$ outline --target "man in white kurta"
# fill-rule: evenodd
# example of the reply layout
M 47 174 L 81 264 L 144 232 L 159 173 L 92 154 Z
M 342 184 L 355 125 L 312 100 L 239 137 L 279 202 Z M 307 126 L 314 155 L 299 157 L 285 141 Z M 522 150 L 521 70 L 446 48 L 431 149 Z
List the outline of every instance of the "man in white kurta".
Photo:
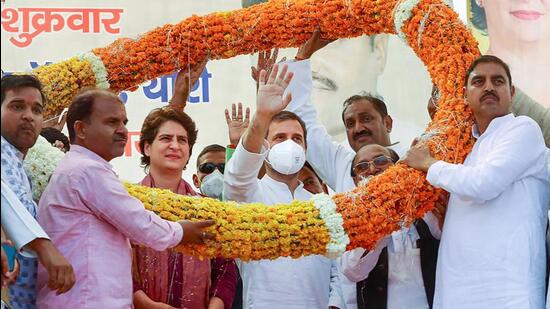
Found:
M 427 172 L 427 180 L 433 185 L 451 193 L 443 229 L 438 261 L 434 308 L 454 309 L 485 308 L 535 309 L 544 307 L 546 265 L 544 244 L 547 206 L 550 198 L 550 176 L 546 166 L 547 152 L 541 130 L 533 120 L 524 116 L 516 117 L 509 111 L 514 90 L 508 68 L 501 60 L 493 56 L 483 56 L 474 62 L 469 72 L 466 88 L 466 100 L 474 112 L 475 122 L 472 133 L 477 142 L 463 164 L 454 164 L 435 160 L 424 143 L 410 149 L 405 162 L 410 166 Z
M 280 174 L 270 165 L 266 163 L 266 174 L 261 180 L 256 177 L 271 148 L 289 140 L 305 146 L 305 132 L 297 120 L 288 119 L 270 123 L 271 117 L 284 109 L 281 97 L 286 86 L 285 79 L 278 78 L 265 84 L 265 73 L 258 94 L 257 109 L 249 128 L 228 163 L 224 175 L 224 195 L 226 199 L 241 202 L 258 202 L 268 205 L 283 203 L 289 203 L 293 200 L 308 200 L 313 195 L 303 188 L 303 184 L 298 181 L 298 173 L 287 175 Z M 239 263 L 243 285 L 243 308 L 293 308 L 297 309 L 310 308 L 343 308 L 338 272 L 334 261 L 322 256 L 308 256 L 297 259 L 283 258 Z M 266 133 L 270 146 L 264 139 Z M 277 75 L 277 69 L 272 70 Z

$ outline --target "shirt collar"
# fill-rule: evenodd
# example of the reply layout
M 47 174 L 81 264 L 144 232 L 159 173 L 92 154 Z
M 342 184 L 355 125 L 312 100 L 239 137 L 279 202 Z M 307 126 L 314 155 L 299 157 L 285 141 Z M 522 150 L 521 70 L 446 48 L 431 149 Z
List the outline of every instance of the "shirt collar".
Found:
M 2 147 L 9 147 L 22 162 L 24 158 L 24 154 L 21 152 L 14 146 L 10 143 L 2 136 L 1 137 L 1 143 Z
M 472 125 L 472 135 L 475 139 L 479 139 L 481 135 L 486 135 L 496 130 L 503 125 L 509 121 L 515 118 L 515 116 L 511 113 L 510 113 L 503 116 L 495 118 L 490 122 L 486 130 L 483 134 L 480 134 L 477 124 Z
M 104 165 L 106 167 L 112 170 L 113 166 L 107 161 L 94 152 L 84 147 L 75 144 L 71 144 L 71 146 L 69 152 L 73 152 L 81 155 L 87 158 L 100 163 Z
M 272 178 L 266 173 L 262 179 L 262 181 L 267 182 L 267 183 L 277 187 L 277 189 L 281 190 L 285 190 L 290 191 L 288 185 L 282 182 L 275 180 Z M 300 181 L 298 181 L 299 183 L 294 192 L 291 192 L 293 196 L 295 195 L 294 193 L 298 191 L 303 189 L 303 183 Z

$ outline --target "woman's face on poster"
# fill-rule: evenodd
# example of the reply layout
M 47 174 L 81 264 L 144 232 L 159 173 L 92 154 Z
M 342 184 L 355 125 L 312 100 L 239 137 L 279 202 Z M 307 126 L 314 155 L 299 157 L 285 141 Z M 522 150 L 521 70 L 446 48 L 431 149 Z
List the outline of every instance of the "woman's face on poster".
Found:
M 526 42 L 535 42 L 541 40 L 550 39 L 550 0 L 476 0 L 478 5 L 484 8 L 486 17 L 488 31 L 491 38 L 497 37 L 518 40 Z

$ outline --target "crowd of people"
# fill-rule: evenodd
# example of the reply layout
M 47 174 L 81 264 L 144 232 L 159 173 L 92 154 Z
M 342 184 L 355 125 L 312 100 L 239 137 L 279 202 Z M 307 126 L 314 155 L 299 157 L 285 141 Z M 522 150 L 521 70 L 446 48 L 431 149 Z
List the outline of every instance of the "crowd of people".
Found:
M 545 308 L 548 288 L 548 263 L 546 239 L 550 201 L 550 154 L 539 124 L 527 116 L 516 115 L 515 91 L 508 65 L 495 56 L 482 56 L 473 62 L 464 79 L 465 99 L 476 119 L 472 131 L 475 144 L 463 165 L 436 160 L 424 141 L 415 141 L 408 151 L 395 147 L 390 138 L 393 122 L 385 102 L 375 95 L 350 93 L 341 108 L 341 120 L 345 126 L 348 145 L 335 143 L 320 121 L 312 101 L 313 78 L 309 58 L 328 44 L 317 30 L 292 61 L 264 61 L 252 74 L 257 83 L 257 104 L 253 114 L 239 103 L 225 110 L 230 144 L 226 147 L 214 143 L 200 150 L 192 185 L 182 178 L 200 131 L 190 115 L 184 112 L 190 85 L 200 76 L 206 61 L 179 73 L 170 105 L 152 110 L 143 122 L 139 144 L 145 176 L 139 183 L 147 187 L 168 189 L 177 194 L 270 205 L 310 199 L 313 194 L 349 191 L 395 164 L 404 164 L 426 173 L 426 179 L 433 186 L 444 189 L 434 209 L 412 224 L 384 237 L 372 250 L 357 248 L 334 260 L 319 255 L 247 262 L 220 257 L 206 261 L 174 251 L 174 246 L 215 241 L 204 229 L 215 223 L 211 220 L 170 222 L 157 216 L 128 194 L 109 162 L 123 154 L 128 139 L 126 107 L 114 93 L 100 89 L 85 89 L 74 98 L 66 114 L 67 139 L 59 128 L 42 128 L 45 100 L 41 83 L 31 75 L 3 76 L 1 84 L 2 244 L 2 287 L 8 287 L 11 308 L 340 308 Z M 66 152 L 39 201 L 33 200 L 31 184 L 23 166 L 24 157 L 41 133 L 52 145 Z M 438 90 L 435 86 L 427 107 L 432 117 L 437 108 Z M 9 246 L 18 249 L 13 267 L 8 266 L 11 256 Z

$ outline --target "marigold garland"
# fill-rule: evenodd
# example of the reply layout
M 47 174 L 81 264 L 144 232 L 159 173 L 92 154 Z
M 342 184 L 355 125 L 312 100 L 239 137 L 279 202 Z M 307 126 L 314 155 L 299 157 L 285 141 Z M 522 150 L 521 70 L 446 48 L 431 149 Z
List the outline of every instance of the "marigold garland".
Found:
M 318 210 L 311 201 L 295 201 L 287 205 L 277 205 L 270 207 L 260 204 L 250 204 L 240 205 L 230 202 L 222 202 L 214 199 L 190 197 L 175 194 L 168 190 L 155 189 L 126 183 L 126 187 L 129 193 L 143 202 L 146 208 L 159 214 L 162 218 L 173 221 L 182 220 L 204 220 L 216 217 L 216 223 L 210 230 L 215 236 L 215 240 L 209 241 L 207 245 L 193 245 L 181 247 L 181 251 L 191 255 L 206 257 L 220 256 L 238 258 L 245 260 L 273 259 L 282 256 L 288 256 L 297 258 L 303 255 L 318 254 L 326 254 L 326 247 L 330 239 L 327 228 Z
M 177 24 L 156 28 L 135 40 L 126 38 L 118 40 L 106 47 L 92 50 L 103 65 L 81 64 L 83 57 L 40 68 L 39 78 L 48 85 L 48 97 L 57 99 L 47 106 L 47 113 L 56 113 L 68 104 L 68 99 L 81 85 L 94 83 L 96 78 L 106 76 L 112 90 L 119 91 L 136 87 L 144 81 L 173 72 L 184 66 L 201 61 L 209 54 L 211 59 L 220 59 L 278 47 L 298 46 L 308 39 L 315 28 L 319 27 L 326 38 L 354 37 L 363 34 L 398 33 L 425 64 L 433 82 L 440 89 L 439 109 L 421 141 L 428 143 L 436 158 L 455 163 L 462 162 L 473 146 L 471 135 L 472 115 L 463 99 L 462 81 L 468 67 L 479 54 L 475 40 L 458 18 L 455 12 L 439 0 L 294 0 L 272 0 L 266 3 L 231 12 L 215 13 L 201 17 L 193 16 Z M 176 196 L 169 192 L 128 186 L 130 192 L 170 221 L 185 218 L 205 219 L 210 218 L 219 222 L 214 230 L 217 242 L 208 243 L 206 247 L 183 248 L 186 252 L 207 258 L 217 255 L 246 259 L 321 253 L 341 253 L 346 244 L 348 249 L 359 247 L 370 249 L 383 237 L 418 218 L 433 207 L 440 191 L 428 185 L 423 173 L 399 164 L 352 191 L 336 195 L 331 206 L 324 202 L 295 202 L 280 209 L 256 205 L 239 207 L 235 204 Z M 256 213 L 269 218 L 262 224 L 254 224 Z M 300 238 L 302 234 L 296 232 L 298 226 L 305 229 L 308 238 Z M 290 215 L 298 221 L 289 222 L 276 218 Z M 246 220 L 242 221 L 228 220 L 236 214 Z M 263 239 L 267 244 L 254 242 Z

